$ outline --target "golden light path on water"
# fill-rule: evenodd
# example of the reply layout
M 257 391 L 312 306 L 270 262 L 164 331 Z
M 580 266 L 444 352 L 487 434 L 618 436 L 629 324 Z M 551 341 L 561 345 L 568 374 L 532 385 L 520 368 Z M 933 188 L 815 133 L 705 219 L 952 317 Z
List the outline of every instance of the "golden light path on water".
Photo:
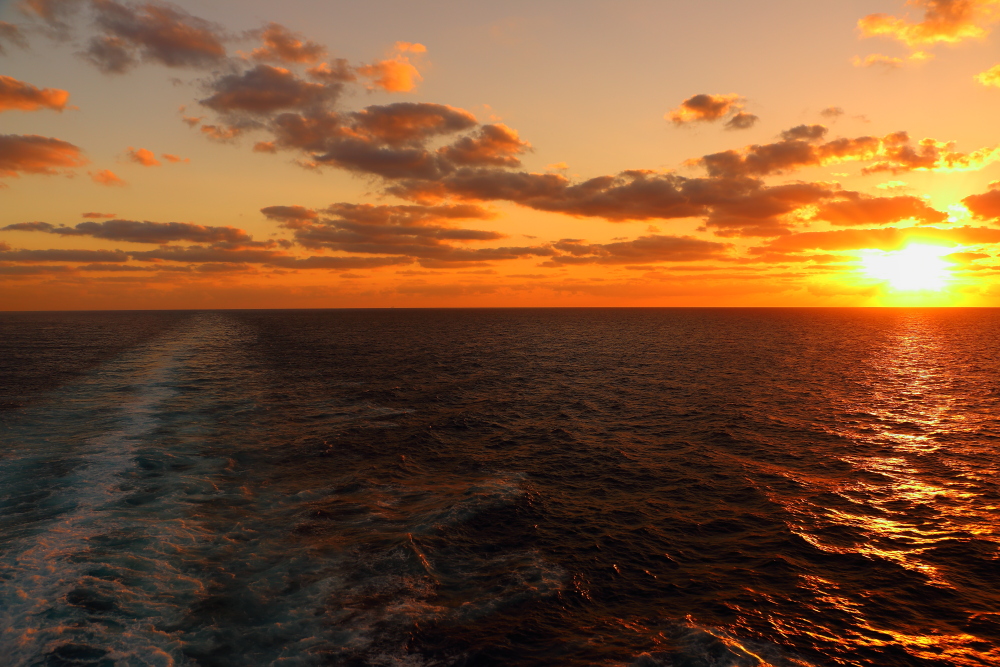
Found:
M 841 458 L 856 471 L 847 479 L 810 480 L 848 502 L 841 508 L 830 506 L 818 512 L 803 505 L 788 507 L 800 519 L 789 528 L 814 546 L 829 553 L 852 554 L 873 561 L 890 562 L 924 578 L 932 586 L 950 595 L 968 596 L 961 572 L 955 572 L 944 553 L 971 538 L 995 543 L 1000 554 L 1000 530 L 995 524 L 996 508 L 977 491 L 976 481 L 992 479 L 1000 472 L 994 464 L 988 470 L 975 463 L 980 449 L 992 446 L 973 436 L 983 428 L 983 415 L 968 410 L 964 376 L 968 373 L 953 356 L 946 333 L 916 311 L 901 317 L 896 331 L 871 353 L 865 365 L 857 370 L 864 393 L 832 397 L 840 411 L 855 418 L 849 427 L 832 429 L 853 443 Z M 1000 650 L 959 629 L 913 627 L 909 633 L 890 628 L 875 617 L 864 614 L 857 600 L 879 595 L 879 589 L 851 590 L 841 583 L 808 576 L 802 586 L 818 593 L 829 606 L 854 618 L 857 628 L 850 640 L 855 645 L 882 648 L 901 647 L 912 657 L 966 667 L 1000 663 Z M 972 618 L 996 613 L 967 600 Z M 831 629 L 787 628 L 791 631 L 833 636 Z M 977 444 L 958 446 L 959 441 Z M 861 536 L 844 539 L 843 534 Z

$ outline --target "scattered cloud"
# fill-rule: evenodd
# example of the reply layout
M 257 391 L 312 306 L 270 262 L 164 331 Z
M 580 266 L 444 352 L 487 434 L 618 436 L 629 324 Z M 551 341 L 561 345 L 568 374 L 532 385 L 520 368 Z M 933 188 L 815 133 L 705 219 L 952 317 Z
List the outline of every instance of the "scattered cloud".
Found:
M 171 163 L 186 163 L 190 162 L 190 158 L 182 158 L 176 155 L 164 153 L 165 154 L 160 154 L 162 158 Z
M 156 166 L 160 166 L 161 164 L 155 157 L 154 153 L 148 149 L 140 148 L 136 149 L 130 146 L 126 154 L 127 159 L 131 161 L 146 167 Z
M 123 186 L 127 183 L 111 171 L 106 169 L 95 172 L 88 172 L 95 183 L 106 186 Z
M 578 264 L 644 264 L 664 262 L 689 262 L 725 258 L 733 246 L 729 244 L 703 240 L 687 236 L 648 235 L 629 241 L 623 241 L 605 244 L 589 244 L 577 239 L 565 239 L 553 244 L 553 248 L 563 253 L 549 259 L 544 265 L 555 266 Z
M 27 49 L 29 45 L 21 30 L 17 25 L 2 21 L 0 21 L 0 55 L 6 55 L 5 44 L 10 44 L 18 47 L 22 49 Z
M 835 119 L 846 114 L 843 108 L 835 106 L 831 106 L 823 109 L 819 112 L 820 116 L 830 119 Z
M 293 64 L 312 64 L 318 62 L 325 54 L 326 50 L 322 45 L 308 40 L 304 40 L 300 34 L 292 32 L 280 24 L 272 22 L 259 32 L 264 45 L 253 50 L 250 55 L 252 59 L 264 62 L 273 62 Z
M 754 126 L 759 120 L 758 116 L 743 111 L 739 111 L 728 120 L 725 124 L 725 128 L 729 130 L 739 130 L 748 129 Z
M 396 42 L 394 52 L 389 58 L 356 68 L 356 72 L 362 76 L 371 80 L 371 85 L 389 92 L 411 92 L 423 78 L 417 68 L 411 61 L 407 53 L 422 54 L 426 52 L 426 48 L 420 44 L 404 42 Z
M 340 93 L 340 85 L 326 85 L 304 81 L 288 69 L 264 64 L 259 64 L 239 74 L 226 74 L 211 82 L 212 94 L 199 103 L 224 115 L 245 114 L 255 115 L 272 113 L 284 110 L 320 110 Z
M 87 212 L 86 212 L 80 216 L 84 218 L 95 219 L 107 219 L 116 218 L 114 213 Z
M 0 231 L 35 231 L 64 236 L 84 236 L 121 242 L 164 244 L 179 241 L 224 245 L 230 248 L 255 245 L 251 236 L 241 229 L 226 226 L 222 227 L 204 226 L 191 223 L 138 221 L 119 219 L 112 219 L 102 222 L 82 222 L 72 227 L 58 226 L 43 222 L 17 223 L 0 228 Z M 86 217 L 104 217 L 104 214 L 90 214 Z
M 981 84 L 985 86 L 1000 87 L 1000 63 L 987 70 L 975 76 L 975 79 Z
M 862 37 L 886 36 L 902 42 L 908 46 L 914 47 L 944 43 L 956 43 L 970 39 L 981 39 L 989 33 L 988 26 L 1000 19 L 1000 2 L 996 0 L 908 0 L 907 4 L 923 10 L 922 20 L 912 20 L 909 16 L 899 17 L 882 13 L 869 15 L 859 20 L 858 27 Z
M 897 57 L 876 53 L 870 54 L 864 58 L 857 56 L 852 60 L 853 64 L 857 67 L 867 67 L 880 66 L 890 69 L 898 69 L 909 63 L 918 63 L 933 59 L 933 55 L 923 51 L 919 51 L 904 57 Z
M 9 135 L 0 135 L 0 177 L 16 177 L 22 174 L 55 174 L 65 169 L 70 169 L 81 166 L 87 163 L 78 147 L 68 142 L 53 138 L 34 135 Z
M 452 163 L 465 166 L 472 165 L 491 165 L 507 167 L 520 167 L 520 161 L 517 156 L 530 149 L 530 144 L 520 139 L 517 132 L 503 124 L 482 125 L 475 135 L 463 137 L 451 145 L 440 149 L 439 153 Z
M 1000 221 L 1000 189 L 993 188 L 986 193 L 971 195 L 963 199 L 962 202 L 969 211 L 977 218 L 984 220 Z
M 859 226 L 871 224 L 881 225 L 910 220 L 923 224 L 939 223 L 948 220 L 948 215 L 931 207 L 922 198 L 911 196 L 881 197 L 870 197 L 857 192 L 844 192 L 838 194 L 839 200 L 825 202 L 818 207 L 814 216 L 814 220 L 822 220 L 837 226 Z
M 205 68 L 220 64 L 226 56 L 223 33 L 220 27 L 175 7 L 161 4 L 124 5 L 111 0 L 91 0 L 95 23 L 103 33 L 92 38 L 82 56 L 107 74 L 122 74 L 143 61 L 175 68 L 182 67 Z
M 49 88 L 41 89 L 9 76 L 0 75 L 0 112 L 11 110 L 33 111 L 41 109 L 64 110 L 70 94 L 63 90 Z
M 737 94 L 723 94 L 719 95 L 705 94 L 697 94 L 683 101 L 680 106 L 666 114 L 665 118 L 677 125 L 683 125 L 695 122 L 711 122 L 719 120 L 729 115 L 740 113 L 745 101 L 743 97 Z

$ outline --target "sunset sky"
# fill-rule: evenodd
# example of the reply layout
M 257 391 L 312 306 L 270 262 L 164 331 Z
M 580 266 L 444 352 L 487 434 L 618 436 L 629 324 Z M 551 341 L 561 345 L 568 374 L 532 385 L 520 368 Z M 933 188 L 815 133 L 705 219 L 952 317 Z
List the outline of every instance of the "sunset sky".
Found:
M 658 0 L 445 1 L 213 0 L 139 4 L 109 0 L 0 0 L 0 310 L 55 309 L 527 306 L 733 306 L 1000 305 L 1000 0 L 793 0 L 673 2 Z

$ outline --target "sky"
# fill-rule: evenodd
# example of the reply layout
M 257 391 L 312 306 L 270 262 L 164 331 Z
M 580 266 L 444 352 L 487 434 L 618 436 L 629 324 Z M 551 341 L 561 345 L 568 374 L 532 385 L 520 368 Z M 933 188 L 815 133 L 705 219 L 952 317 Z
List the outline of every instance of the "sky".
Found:
M 635 0 L 436 1 L 216 0 L 171 3 L 106 0 L 0 0 L 0 310 L 407 307 L 618 306 L 1000 306 L 1000 0 L 789 0 L 680 2 Z

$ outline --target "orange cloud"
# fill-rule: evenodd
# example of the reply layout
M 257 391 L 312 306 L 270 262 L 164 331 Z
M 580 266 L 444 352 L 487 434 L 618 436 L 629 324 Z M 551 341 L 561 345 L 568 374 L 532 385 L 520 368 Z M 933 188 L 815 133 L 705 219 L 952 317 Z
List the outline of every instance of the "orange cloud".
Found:
M 234 139 L 243 133 L 243 129 L 235 127 L 222 126 L 221 125 L 204 125 L 200 128 L 202 133 L 213 139 L 220 141 L 229 141 Z
M 147 149 L 142 148 L 136 149 L 130 146 L 126 155 L 128 159 L 145 167 L 160 166 L 161 164 L 155 157 L 154 153 Z
M 161 155 L 163 159 L 167 160 L 168 162 L 175 163 L 186 162 L 184 163 L 190 162 L 190 158 L 182 158 L 178 156 L 171 154 L 167 154 L 165 153 Z
M 989 31 L 986 27 L 1000 18 L 1000 0 L 908 0 L 907 4 L 924 9 L 923 19 L 919 21 L 883 14 L 871 14 L 859 20 L 858 25 L 862 37 L 885 36 L 898 40 L 910 46 L 932 45 L 939 43 L 955 43 L 970 39 L 979 39 L 985 37 Z
M 975 217 L 985 220 L 995 220 L 1000 221 L 1000 190 L 996 188 L 982 194 L 971 195 L 963 199 L 962 202 L 966 207 Z
M 78 147 L 72 144 L 58 139 L 33 135 L 0 135 L 0 177 L 17 177 L 20 173 L 39 174 L 56 174 L 60 168 L 72 168 L 81 166 L 87 163 Z
M 423 78 L 417 68 L 410 61 L 405 53 L 421 54 L 426 52 L 426 48 L 422 44 L 403 42 L 396 42 L 395 47 L 396 55 L 388 59 L 371 64 L 358 67 L 356 71 L 363 76 L 372 80 L 373 85 L 390 92 L 411 92 Z
M 930 207 L 922 198 L 911 196 L 881 197 L 868 197 L 856 192 L 840 193 L 841 200 L 827 202 L 819 206 L 814 216 L 814 220 L 822 220 L 838 226 L 857 226 L 869 224 L 885 224 L 908 220 L 914 220 L 924 224 L 944 222 L 948 219 L 948 215 Z
M 111 171 L 106 169 L 95 172 L 89 172 L 93 181 L 99 184 L 107 186 L 122 186 L 126 185 L 125 181 L 120 178 Z
M 309 64 L 317 62 L 325 53 L 325 48 L 320 44 L 307 40 L 303 40 L 299 34 L 293 33 L 283 26 L 272 21 L 263 30 L 261 34 L 264 45 L 252 51 L 250 55 L 253 59 L 260 61 L 278 62 L 300 64 Z
M 868 249 L 897 250 L 914 241 L 928 241 L 953 245 L 964 245 L 1000 242 L 1000 229 L 966 226 L 943 229 L 932 227 L 889 228 L 827 231 L 823 232 L 806 232 L 779 237 L 766 245 L 750 249 L 750 253 L 760 253 L 774 250 L 792 252 L 815 250 L 847 250 Z
M 903 66 L 909 62 L 919 63 L 932 59 L 933 55 L 922 51 L 918 51 L 904 58 L 888 56 L 876 53 L 869 55 L 863 59 L 856 56 L 852 62 L 857 67 L 864 67 L 881 66 L 891 69 L 897 69 Z
M 742 109 L 744 98 L 737 94 L 716 95 L 706 94 L 697 94 L 683 101 L 679 107 L 666 114 L 665 118 L 678 125 L 682 125 L 694 122 L 710 122 L 718 120 L 732 113 L 736 113 Z
M 1000 87 L 1000 64 L 999 64 L 975 76 L 975 79 L 983 85 L 987 86 Z
M 70 94 L 63 90 L 48 88 L 40 89 L 9 76 L 0 75 L 0 112 L 11 110 L 35 111 L 44 108 L 60 111 L 64 110 Z

